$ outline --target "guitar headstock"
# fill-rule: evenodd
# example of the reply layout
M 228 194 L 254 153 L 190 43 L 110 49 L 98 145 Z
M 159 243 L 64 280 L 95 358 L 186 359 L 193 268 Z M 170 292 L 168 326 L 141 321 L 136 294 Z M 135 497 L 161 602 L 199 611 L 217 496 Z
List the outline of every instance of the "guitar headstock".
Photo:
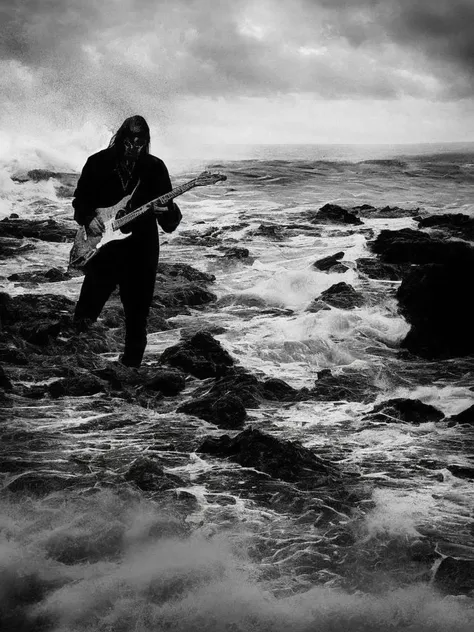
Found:
M 214 184 L 221 181 L 225 181 L 228 177 L 224 175 L 219 173 L 212 173 L 209 171 L 203 171 L 195 180 L 196 186 L 205 186 Z

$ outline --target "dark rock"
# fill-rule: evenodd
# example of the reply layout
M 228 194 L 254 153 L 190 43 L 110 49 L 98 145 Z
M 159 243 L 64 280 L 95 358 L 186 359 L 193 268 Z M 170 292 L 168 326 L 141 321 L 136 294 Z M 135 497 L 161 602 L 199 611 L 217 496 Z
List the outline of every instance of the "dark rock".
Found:
M 6 218 L 0 221 L 0 236 L 5 237 L 22 238 L 27 237 L 52 242 L 59 242 L 72 241 L 77 231 L 59 223 L 52 219 L 42 220 L 38 220 L 10 219 Z
M 7 336 L 6 334 L 0 334 L 0 362 L 17 365 L 28 365 L 28 355 L 14 337 Z
M 409 268 L 411 264 L 397 264 L 383 263 L 377 259 L 367 258 L 361 258 L 356 261 L 358 270 L 370 278 L 377 279 L 383 279 L 395 281 L 401 280 L 406 272 Z
M 452 213 L 444 214 L 425 217 L 419 219 L 418 224 L 419 228 L 438 228 L 454 236 L 470 241 L 474 240 L 474 218 L 461 213 L 456 214 Z
M 436 239 L 421 231 L 407 228 L 396 231 L 382 230 L 375 240 L 369 243 L 370 250 L 381 256 L 382 261 L 390 263 L 408 263 L 417 264 L 438 263 L 460 265 L 474 265 L 474 248 L 465 242 Z
M 5 259 L 10 258 L 17 257 L 27 252 L 35 250 L 35 246 L 30 243 L 25 243 L 20 239 L 16 239 L 5 237 L 0 237 L 0 259 Z
M 456 415 L 452 416 L 447 419 L 449 427 L 459 424 L 465 424 L 474 426 L 474 405 L 473 405 L 462 411 Z
M 31 180 L 35 182 L 43 181 L 52 178 L 56 179 L 66 186 L 76 186 L 79 175 L 75 173 L 67 172 L 60 172 L 44 169 L 33 169 L 24 174 L 19 173 L 12 176 L 12 180 L 21 183 Z
M 317 269 L 322 271 L 339 272 L 346 272 L 349 268 L 338 261 L 343 258 L 345 252 L 339 252 L 335 254 L 318 260 L 312 265 Z
M 186 384 L 185 379 L 185 375 L 180 371 L 169 369 L 160 369 L 154 371 L 154 375 L 145 382 L 144 386 L 148 389 L 161 392 L 164 396 L 175 396 L 184 389 Z
M 277 378 L 271 378 L 264 381 L 263 386 L 263 395 L 266 399 L 271 400 L 284 402 L 287 401 L 297 401 L 300 392 L 296 389 L 292 387 L 282 380 Z
M 352 372 L 348 370 L 339 375 L 333 375 L 328 368 L 318 372 L 318 377 L 313 388 L 309 390 L 309 396 L 320 401 L 349 401 L 364 402 L 369 401 L 374 398 L 374 391 L 378 391 L 373 382 L 373 378 L 361 372 Z
M 0 389 L 9 390 L 7 391 L 12 390 L 13 386 L 10 380 L 4 370 L 2 366 L 0 364 Z
M 80 396 L 89 396 L 106 390 L 103 382 L 93 375 L 76 372 L 73 376 L 62 378 L 51 383 L 48 388 L 50 395 L 55 398 L 66 396 L 71 396 L 75 397 Z
M 245 408 L 240 398 L 232 394 L 225 394 L 216 398 L 211 396 L 207 396 L 194 400 L 179 407 L 176 411 L 193 415 L 214 424 L 223 429 L 236 429 L 242 427 L 247 417 Z
M 428 359 L 438 359 L 469 356 L 474 353 L 474 305 L 466 279 L 470 279 L 474 274 L 474 264 L 468 265 L 459 260 L 458 264 L 446 265 L 433 265 L 411 268 L 404 278 L 397 292 L 400 312 L 412 327 L 401 345 L 412 353 Z
M 373 421 L 388 422 L 402 422 L 417 425 L 421 423 L 433 422 L 437 422 L 444 418 L 444 414 L 433 406 L 424 403 L 417 399 L 399 398 L 389 399 L 378 404 L 368 413 L 367 418 Z
M 247 248 L 235 247 L 225 247 L 221 249 L 227 258 L 236 259 L 245 259 L 249 258 L 249 251 Z
M 467 479 L 474 479 L 474 466 L 465 466 L 454 464 L 448 464 L 446 467 L 452 474 L 458 478 Z
M 26 471 L 14 476 L 5 483 L 3 489 L 15 493 L 20 493 L 29 494 L 40 496 L 47 495 L 73 486 L 77 487 L 79 482 L 76 477 L 71 476 L 59 473 L 42 471 L 40 472 Z
M 433 581 L 433 586 L 444 594 L 457 595 L 467 594 L 474 589 L 474 560 L 457 559 L 450 557 L 444 557 L 436 571 Z
M 162 467 L 156 461 L 144 456 L 140 456 L 132 463 L 124 476 L 125 481 L 132 482 L 144 491 L 163 491 L 177 488 L 186 484 L 184 480 L 175 475 L 165 473 Z
M 358 210 L 363 216 L 367 215 L 372 217 L 383 218 L 415 217 L 419 210 L 420 209 L 405 209 L 397 207 L 386 206 L 382 208 L 376 208 L 372 207 L 366 208 L 370 205 L 364 205 L 361 207 L 355 207 L 354 210 Z
M 74 305 L 73 301 L 64 296 L 53 294 L 24 294 L 12 297 L 6 293 L 0 293 L 0 320 L 3 329 L 14 329 L 18 327 L 19 323 L 34 322 L 45 320 L 57 320 L 61 313 L 66 314 L 71 313 Z
M 364 303 L 364 299 L 362 295 L 355 291 L 352 286 L 344 282 L 340 282 L 323 291 L 319 297 L 318 296 L 315 302 L 322 301 L 334 307 L 342 309 L 353 309 L 362 306 Z M 307 311 L 311 311 L 311 304 Z
M 215 377 L 221 373 L 224 367 L 232 366 L 234 362 L 229 353 L 224 349 L 220 343 L 216 340 L 207 332 L 199 332 L 191 338 L 164 350 L 160 357 L 160 362 L 166 364 L 176 367 L 192 375 L 201 379 L 209 377 Z
M 332 464 L 321 459 L 311 450 L 305 448 L 296 442 L 282 440 L 250 427 L 232 438 L 227 435 L 218 438 L 208 437 L 198 449 L 199 452 L 225 458 L 237 463 L 244 467 L 254 468 L 275 478 L 290 482 L 297 483 L 307 489 L 327 485 L 330 480 L 340 476 L 339 470 Z
M 279 225 L 273 224 L 261 224 L 253 233 L 254 236 L 259 236 L 276 241 L 282 241 L 285 237 L 285 232 L 284 228 Z
M 157 282 L 163 282 L 170 279 L 174 280 L 178 279 L 196 283 L 207 284 L 214 282 L 216 277 L 212 274 L 200 271 L 187 264 L 179 263 L 171 264 L 161 263 L 160 261 L 157 274 Z
M 50 344 L 53 339 L 57 338 L 61 329 L 61 324 L 59 320 L 42 320 L 24 324 L 19 327 L 17 331 L 22 338 L 28 342 L 34 345 L 44 346 Z
M 59 282 L 71 279 L 72 275 L 57 268 L 52 268 L 46 271 L 38 271 L 15 273 L 9 276 L 8 280 L 15 282 L 46 283 L 44 282 Z
M 308 220 L 312 223 L 349 224 L 356 225 L 364 224 L 355 214 L 340 206 L 335 204 L 326 204 L 314 215 Z

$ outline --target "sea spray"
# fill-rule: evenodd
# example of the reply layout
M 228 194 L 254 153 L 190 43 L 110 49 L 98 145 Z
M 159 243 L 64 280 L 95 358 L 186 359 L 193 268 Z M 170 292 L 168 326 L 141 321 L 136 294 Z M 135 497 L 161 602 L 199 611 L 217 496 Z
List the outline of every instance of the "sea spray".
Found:
M 391 631 L 444 632 L 468 632 L 473 628 L 474 612 L 470 600 L 443 599 L 426 586 L 412 586 L 374 595 L 317 587 L 290 597 L 276 597 L 269 588 L 256 581 L 259 569 L 246 557 L 241 538 L 237 547 L 230 534 L 208 537 L 186 533 L 186 528 L 156 503 L 125 494 L 99 492 L 91 496 L 58 494 L 42 500 L 2 499 L 2 545 L 0 549 L 0 611 L 4 630 L 67 632 L 123 632 L 173 630 L 177 632 L 234 630 L 245 632 L 283 632 L 290 629 L 302 632 L 387 632 Z M 59 549 L 52 544 L 60 542 Z

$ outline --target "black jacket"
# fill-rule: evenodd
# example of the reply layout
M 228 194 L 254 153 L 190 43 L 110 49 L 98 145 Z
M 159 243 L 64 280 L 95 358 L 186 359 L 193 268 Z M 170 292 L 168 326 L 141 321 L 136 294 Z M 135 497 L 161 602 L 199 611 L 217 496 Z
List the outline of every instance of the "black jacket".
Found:
M 74 209 L 74 219 L 81 225 L 86 225 L 93 219 L 97 208 L 103 208 L 112 206 L 131 193 L 139 180 L 139 185 L 132 198 L 132 208 L 136 208 L 170 191 L 172 187 L 167 168 L 162 160 L 150 154 L 144 154 L 139 159 L 128 187 L 124 191 L 118 170 L 117 152 L 115 148 L 107 148 L 89 157 L 83 169 L 77 184 L 72 204 Z M 132 234 L 130 238 L 121 243 L 129 242 L 133 243 L 138 247 L 158 245 L 158 234 L 156 218 L 150 211 L 128 225 Z M 159 216 L 159 223 L 165 232 L 172 232 L 177 226 L 181 219 L 181 214 L 177 206 L 170 202 L 168 206 L 169 211 Z

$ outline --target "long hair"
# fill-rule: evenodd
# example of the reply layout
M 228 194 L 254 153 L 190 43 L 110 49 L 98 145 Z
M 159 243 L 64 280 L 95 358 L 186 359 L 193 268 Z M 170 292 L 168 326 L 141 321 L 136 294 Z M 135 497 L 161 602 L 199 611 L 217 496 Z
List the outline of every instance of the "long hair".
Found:
M 139 131 L 147 137 L 147 142 L 144 148 L 143 152 L 148 154 L 150 149 L 150 130 L 145 118 L 137 114 L 126 119 L 125 120 L 112 138 L 109 144 L 109 148 L 115 147 L 121 155 L 124 151 L 124 140 L 131 132 L 132 127 Z

